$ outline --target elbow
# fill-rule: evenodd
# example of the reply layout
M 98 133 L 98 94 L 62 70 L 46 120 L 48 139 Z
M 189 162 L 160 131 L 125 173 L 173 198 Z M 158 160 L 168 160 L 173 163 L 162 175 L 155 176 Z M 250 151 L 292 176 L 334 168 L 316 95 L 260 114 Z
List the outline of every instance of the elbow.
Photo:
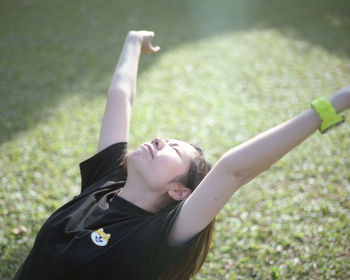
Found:
M 113 86 L 109 87 L 107 92 L 108 96 L 127 96 L 126 91 L 120 86 L 114 86 L 112 87 Z
M 220 160 L 221 163 L 223 167 L 223 170 L 232 177 L 235 181 L 239 182 L 240 187 L 241 186 L 246 184 L 263 172 L 269 169 L 272 165 L 265 165 L 263 166 L 255 164 L 247 163 L 244 159 L 237 157 L 233 157 L 232 155 L 228 156 L 224 155 Z
M 114 100 L 119 102 L 123 102 L 124 100 L 128 100 L 131 105 L 133 104 L 133 100 L 132 95 L 127 93 L 127 91 L 120 87 L 110 87 L 107 92 L 108 100 Z
M 223 171 L 231 177 L 233 177 L 234 181 L 239 182 L 243 185 L 244 184 L 248 182 L 253 178 L 256 177 L 251 174 L 250 175 L 249 169 L 242 166 L 241 162 L 239 159 L 235 159 L 231 156 L 224 154 L 218 162 L 218 164 Z

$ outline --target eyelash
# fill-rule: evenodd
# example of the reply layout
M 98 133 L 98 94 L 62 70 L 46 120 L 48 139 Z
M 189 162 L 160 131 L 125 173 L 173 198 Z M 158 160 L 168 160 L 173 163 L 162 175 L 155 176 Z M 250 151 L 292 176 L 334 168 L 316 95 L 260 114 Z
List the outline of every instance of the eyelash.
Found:
M 179 150 L 176 148 L 175 148 L 173 144 L 168 145 L 170 146 L 177 152 L 180 157 L 181 157 L 180 154 Z

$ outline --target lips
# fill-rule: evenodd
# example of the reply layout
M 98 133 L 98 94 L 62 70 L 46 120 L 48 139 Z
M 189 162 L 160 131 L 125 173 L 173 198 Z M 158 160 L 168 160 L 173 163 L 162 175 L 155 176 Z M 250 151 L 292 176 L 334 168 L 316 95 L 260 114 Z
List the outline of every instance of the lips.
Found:
M 154 158 L 153 151 L 150 145 L 148 144 L 144 144 L 151 154 L 152 158 L 153 160 Z

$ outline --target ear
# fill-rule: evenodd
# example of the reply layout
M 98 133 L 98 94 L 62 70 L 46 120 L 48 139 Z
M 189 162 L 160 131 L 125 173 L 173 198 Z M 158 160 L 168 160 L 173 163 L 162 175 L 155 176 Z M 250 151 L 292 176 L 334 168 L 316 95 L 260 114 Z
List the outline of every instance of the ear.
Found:
M 168 195 L 173 199 L 179 201 L 181 201 L 185 199 L 191 194 L 191 190 L 189 188 L 183 187 L 179 187 L 172 189 L 168 191 Z

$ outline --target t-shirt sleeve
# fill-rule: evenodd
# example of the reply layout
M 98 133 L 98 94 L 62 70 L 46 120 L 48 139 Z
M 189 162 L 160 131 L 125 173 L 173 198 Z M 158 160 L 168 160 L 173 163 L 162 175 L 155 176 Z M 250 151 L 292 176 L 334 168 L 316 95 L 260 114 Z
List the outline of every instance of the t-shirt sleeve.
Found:
M 180 202 L 174 209 L 167 213 L 161 213 L 159 219 L 157 223 L 157 228 L 155 229 L 154 238 L 157 242 L 155 246 L 154 245 L 155 250 L 153 251 L 154 259 L 157 259 L 157 263 L 161 265 L 164 269 L 163 273 L 169 269 L 174 264 L 182 258 L 187 252 L 199 237 L 200 233 L 195 236 L 184 244 L 177 246 L 171 246 L 168 241 L 168 237 L 173 224 L 176 218 L 182 207 L 183 203 L 184 202 Z
M 122 142 L 113 144 L 86 160 L 81 163 L 80 164 L 82 187 L 81 191 L 103 178 L 108 177 L 108 180 L 112 180 L 118 181 L 126 179 L 126 173 L 123 167 L 123 161 L 126 154 L 127 146 L 127 142 Z

